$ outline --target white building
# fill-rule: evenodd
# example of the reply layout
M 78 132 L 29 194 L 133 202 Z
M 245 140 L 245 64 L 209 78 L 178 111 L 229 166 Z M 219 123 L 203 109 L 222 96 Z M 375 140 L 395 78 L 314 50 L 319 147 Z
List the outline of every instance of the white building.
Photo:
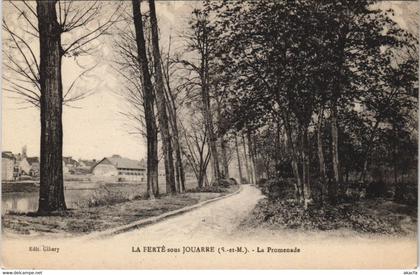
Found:
M 146 168 L 143 161 L 138 161 L 125 158 L 118 155 L 112 155 L 114 156 L 105 158 L 100 161 L 93 167 L 92 171 L 93 177 L 99 180 L 109 181 L 116 182 L 146 182 Z

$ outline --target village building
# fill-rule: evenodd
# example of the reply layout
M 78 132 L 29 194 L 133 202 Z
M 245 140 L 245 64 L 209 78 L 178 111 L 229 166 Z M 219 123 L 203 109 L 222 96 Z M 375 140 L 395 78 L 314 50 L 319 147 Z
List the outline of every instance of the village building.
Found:
M 18 161 L 17 165 L 19 172 L 20 175 L 26 175 L 36 177 L 39 175 L 40 165 L 39 158 L 37 157 L 24 157 L 26 158 L 22 158 Z
M 22 158 L 20 157 L 17 163 L 18 168 L 19 172 L 19 174 L 24 175 L 29 175 L 29 174 L 31 167 L 31 166 L 26 157 L 24 158 Z
M 1 165 L 2 169 L 2 173 L 1 177 L 2 181 L 11 181 L 16 179 L 17 175 L 16 167 L 15 166 L 16 160 L 12 152 L 6 151 L 2 153 L 2 160 Z
M 122 157 L 118 155 L 114 155 L 111 157 L 107 157 L 98 162 L 92 169 L 93 177 L 99 180 L 109 181 L 128 182 L 146 182 L 146 169 L 144 161 L 137 161 Z
M 64 157 L 63 155 L 63 173 L 68 174 L 68 173 L 73 174 L 75 173 L 77 168 L 79 165 L 78 161 L 74 160 L 71 156 L 67 157 Z
M 96 165 L 96 161 L 95 159 L 91 160 L 85 160 L 79 159 L 78 162 L 79 166 L 77 168 L 77 172 L 80 174 L 88 174 L 92 172 L 92 168 Z
M 37 177 L 39 176 L 40 168 L 40 162 L 38 157 L 27 157 L 26 159 L 30 166 L 30 169 L 28 175 L 32 176 L 33 177 Z

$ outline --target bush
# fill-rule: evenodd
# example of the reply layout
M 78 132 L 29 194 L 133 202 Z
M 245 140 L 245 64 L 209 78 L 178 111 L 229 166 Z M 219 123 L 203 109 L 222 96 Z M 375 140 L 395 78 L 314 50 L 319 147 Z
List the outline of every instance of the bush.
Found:
M 290 199 L 291 198 L 295 198 L 295 188 L 294 183 L 292 179 L 272 179 L 268 180 L 266 179 L 262 179 L 257 182 L 257 186 L 261 189 L 262 193 L 267 196 L 270 200 L 274 200 L 282 198 Z
M 238 183 L 236 179 L 235 178 L 231 178 L 229 179 L 231 183 L 231 185 L 238 185 Z
M 385 197 L 387 194 L 387 187 L 385 183 L 381 181 L 374 181 L 370 183 L 369 183 L 366 189 L 366 194 L 368 198 L 372 198 Z
M 218 185 L 218 186 L 226 188 L 232 185 L 237 185 L 237 183 L 235 179 L 231 178 L 229 179 L 223 179 L 219 180 Z
M 94 207 L 107 205 L 111 205 L 128 201 L 139 198 L 139 196 L 135 196 L 134 194 L 129 194 L 114 190 L 110 190 L 105 187 L 101 187 L 100 189 L 94 191 L 90 197 L 86 200 L 81 201 L 77 202 L 78 207 L 82 208 L 89 207 Z
M 348 228 L 354 231 L 372 233 L 391 234 L 398 232 L 404 232 L 400 224 L 401 216 L 385 214 L 380 216 L 366 211 L 366 206 L 358 206 L 350 204 L 341 204 L 336 206 L 328 205 L 320 207 L 311 204 L 306 211 L 299 202 L 293 201 L 262 199 L 257 205 L 252 212 L 250 220 L 246 221 L 247 225 L 252 227 L 259 226 L 274 226 L 288 229 L 323 230 L 332 230 L 340 228 Z
M 416 182 L 413 182 L 409 183 L 400 183 L 396 186 L 394 198 L 394 201 L 400 203 L 404 204 L 409 205 L 417 206 L 418 194 L 418 187 Z

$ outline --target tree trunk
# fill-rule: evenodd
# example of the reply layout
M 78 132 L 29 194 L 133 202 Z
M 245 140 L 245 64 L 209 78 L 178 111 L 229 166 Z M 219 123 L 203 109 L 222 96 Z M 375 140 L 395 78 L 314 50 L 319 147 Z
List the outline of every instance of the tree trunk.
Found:
M 281 144 L 280 146 L 281 140 L 280 136 L 281 134 L 280 128 L 280 124 L 278 121 L 276 124 L 276 131 L 275 146 L 276 150 L 275 161 L 275 171 L 274 177 L 275 177 L 279 176 L 279 172 L 278 170 L 280 166 L 280 156 L 281 150 L 280 152 Z
M 242 143 L 244 152 L 245 162 L 246 171 L 247 171 L 248 182 L 251 184 L 253 183 L 252 180 L 252 174 L 249 163 L 249 154 L 247 154 L 245 138 L 243 134 L 242 135 Z
M 220 142 L 222 158 L 223 176 L 223 178 L 229 178 L 229 166 L 227 158 L 226 146 L 226 142 L 223 136 L 220 137 Z
M 229 178 L 229 166 L 227 158 L 226 145 L 226 141 L 224 137 L 224 135 L 220 135 L 220 143 L 222 162 L 222 175 L 220 175 L 224 178 Z M 217 105 L 217 112 L 218 124 L 218 128 L 221 129 L 221 120 L 222 116 L 221 111 L 221 107 L 220 100 L 216 99 Z
M 204 25 L 203 30 L 203 34 L 202 49 L 200 77 L 201 79 L 201 94 L 203 115 L 205 123 L 206 130 L 208 134 L 208 143 L 210 148 L 212 165 L 213 178 L 213 182 L 218 182 L 220 179 L 220 172 L 218 156 L 217 147 L 217 138 L 215 134 L 214 127 L 213 119 L 211 111 L 210 97 L 209 90 L 209 67 L 208 60 L 209 56 L 208 45 L 208 37 L 207 29 Z
M 38 214 L 47 214 L 53 211 L 62 210 L 66 209 L 64 194 L 62 155 L 63 134 L 62 125 L 62 87 L 61 64 L 62 51 L 61 44 L 61 30 L 57 20 L 56 7 L 56 1 L 38 1 L 37 2 L 37 8 L 40 48 L 40 82 L 41 90 L 40 107 L 41 119 L 40 182 L 39 203 Z
M 334 176 L 334 181 L 335 181 L 330 188 L 329 193 L 330 200 L 334 203 L 336 202 L 338 188 L 341 186 L 342 180 L 341 170 L 339 156 L 339 135 L 337 115 L 337 108 L 334 104 L 331 109 L 331 121 L 332 143 L 332 156 Z
M 285 120 L 286 143 L 287 144 L 286 148 L 287 147 L 292 158 L 292 168 L 296 181 L 295 187 L 296 191 L 296 196 L 299 202 L 302 198 L 303 200 L 301 186 L 302 188 L 302 178 L 299 170 L 298 163 L 299 163 L 297 154 L 293 142 L 291 130 L 289 126 Z
M 153 88 L 150 76 L 146 48 L 140 2 L 139 0 L 132 0 L 133 12 L 133 19 L 136 33 L 137 55 L 138 61 L 141 69 L 143 88 L 143 103 L 145 118 L 147 145 L 147 182 L 149 193 L 148 192 L 149 198 L 153 198 L 159 194 L 158 183 L 158 150 L 157 131 L 156 120 L 154 110 L 154 99 Z
M 397 130 L 394 124 L 393 127 L 393 131 L 395 136 L 396 136 L 393 146 L 393 171 L 394 181 L 395 187 L 398 183 L 398 150 L 399 144 L 398 135 L 398 128 Z
M 326 196 L 328 188 L 327 189 L 326 174 L 326 169 L 324 153 L 323 144 L 322 126 L 323 118 L 323 110 L 322 108 L 318 116 L 317 131 L 317 146 L 318 150 L 319 170 L 319 177 L 321 186 L 321 201 L 324 201 L 324 197 Z
M 251 133 L 251 142 L 253 155 L 254 171 L 255 180 L 256 182 L 260 179 L 259 172 L 257 174 L 257 160 L 259 159 L 259 155 L 257 151 L 257 144 L 256 135 L 254 134 L 252 135 Z
M 182 156 L 178 126 L 178 117 L 177 112 L 176 99 L 173 94 L 170 85 L 168 78 L 166 91 L 167 93 L 168 111 L 170 118 L 170 123 L 172 131 L 172 138 L 174 146 L 175 156 L 175 170 L 176 174 L 177 188 L 179 192 L 185 192 L 185 173 L 182 160 Z M 168 77 L 169 79 L 169 72 Z
M 239 148 L 237 140 L 237 136 L 235 134 L 235 146 L 237 158 L 238 163 L 239 177 L 239 183 L 242 184 L 242 178 L 243 180 L 242 171 L 241 162 L 240 158 L 241 159 L 239 151 Z
M 302 142 L 302 154 L 303 174 L 304 198 L 304 202 L 305 210 L 307 207 L 309 202 L 310 203 L 312 199 L 312 198 L 310 182 L 310 177 L 309 170 L 310 172 L 309 150 L 309 146 L 308 127 L 303 125 L 302 130 L 302 136 L 301 134 Z
M 177 170 L 178 177 L 177 175 L 178 185 L 178 191 L 180 192 L 184 192 L 185 190 L 185 172 L 183 167 L 182 158 L 179 141 L 178 138 L 178 134 L 173 133 L 176 136 L 174 140 L 175 150 L 176 162 Z
M 374 141 L 377 129 L 379 125 L 380 121 L 378 118 L 372 130 L 372 132 L 367 143 L 365 147 L 366 148 L 365 153 L 365 155 L 363 161 L 363 166 L 361 175 L 359 180 L 362 182 L 366 181 L 365 180 L 369 164 L 370 155 L 372 150 L 373 145 L 373 141 Z
M 161 56 L 159 46 L 159 42 L 157 20 L 154 0 L 149 0 L 150 14 L 151 30 L 152 36 L 153 56 L 156 81 L 156 92 L 158 115 L 161 137 L 163 145 L 163 151 L 165 166 L 166 188 L 166 193 L 176 193 L 176 188 L 174 170 L 173 152 L 172 143 L 169 127 L 167 109 L 167 104 L 165 96 L 163 77 L 161 65 Z
M 255 152 L 250 131 L 248 129 L 247 134 L 247 136 L 249 152 L 251 164 L 251 174 L 253 179 L 253 183 L 255 184 L 257 183 L 256 166 Z

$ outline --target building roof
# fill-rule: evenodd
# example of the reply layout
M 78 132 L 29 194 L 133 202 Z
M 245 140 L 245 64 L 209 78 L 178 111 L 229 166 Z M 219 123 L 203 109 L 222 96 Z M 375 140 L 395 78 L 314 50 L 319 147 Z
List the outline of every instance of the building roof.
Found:
M 63 157 L 63 162 L 64 160 L 65 165 L 70 165 L 77 166 L 78 164 L 79 163 L 75 160 L 71 158 L 73 157 Z
M 96 163 L 96 161 L 94 160 L 79 160 L 79 164 L 83 165 L 87 167 L 93 167 Z
M 144 163 L 144 162 L 139 161 L 121 157 L 117 155 L 113 155 L 112 157 L 105 158 L 100 161 L 95 166 L 101 163 L 107 163 L 111 164 L 117 168 L 118 169 L 142 169 L 142 170 L 146 169 Z
M 32 165 L 34 164 L 39 163 L 39 158 L 37 157 L 27 157 L 26 159 L 29 164 Z
M 12 159 L 16 159 L 15 158 L 12 152 L 8 151 L 3 151 L 2 154 L 2 158 Z

